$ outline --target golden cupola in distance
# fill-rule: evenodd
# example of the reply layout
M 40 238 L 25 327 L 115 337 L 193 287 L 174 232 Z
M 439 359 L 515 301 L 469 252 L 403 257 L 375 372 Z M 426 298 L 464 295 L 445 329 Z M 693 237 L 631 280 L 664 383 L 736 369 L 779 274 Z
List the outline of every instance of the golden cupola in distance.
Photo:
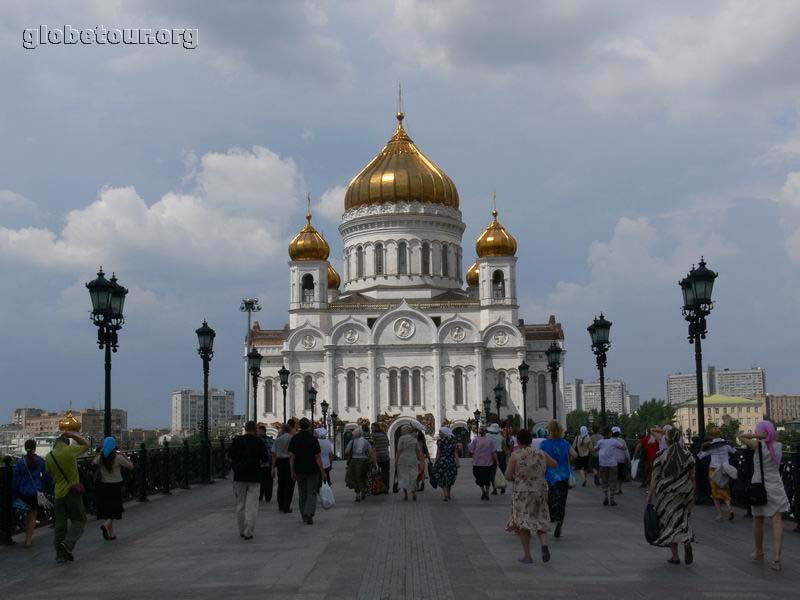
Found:
M 514 237 L 497 221 L 498 212 L 495 208 L 492 212 L 493 217 L 492 221 L 481 235 L 476 242 L 476 253 L 479 258 L 490 257 L 499 257 L 514 256 L 517 249 L 517 243 Z
M 468 287 L 477 287 L 479 284 L 479 266 L 477 262 L 475 262 L 468 268 L 466 275 L 466 282 Z
M 311 223 L 312 215 L 309 207 L 306 216 L 307 223 L 303 228 L 291 241 L 288 247 L 289 257 L 295 261 L 327 260 L 330 253 L 330 249 L 329 245 L 323 236 L 315 229 Z
M 327 286 L 329 290 L 335 290 L 339 288 L 341 284 L 341 278 L 337 271 L 329 263 L 327 270 Z
M 438 204 L 457 209 L 459 205 L 459 196 L 455 185 L 442 169 L 420 151 L 409 136 L 403 125 L 404 113 L 399 111 L 396 116 L 398 123 L 396 131 L 378 155 L 350 181 L 345 197 L 345 211 L 359 207 L 378 204 L 406 202 L 414 202 Z
M 72 410 L 69 410 L 66 415 L 63 419 L 59 420 L 58 427 L 60 431 L 69 432 L 81 432 L 81 423 L 77 420 L 73 414 Z

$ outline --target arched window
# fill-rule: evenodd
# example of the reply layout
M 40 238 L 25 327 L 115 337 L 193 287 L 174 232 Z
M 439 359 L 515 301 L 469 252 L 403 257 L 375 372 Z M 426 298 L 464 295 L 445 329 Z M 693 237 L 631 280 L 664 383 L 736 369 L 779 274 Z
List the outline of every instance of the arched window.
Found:
M 505 291 L 505 284 L 504 275 L 501 270 L 497 270 L 493 273 L 492 280 L 493 300 L 504 300 L 506 296 Z
M 356 250 L 356 278 L 364 278 L 364 256 L 363 249 L 360 245 Z
M 305 274 L 302 278 L 302 304 L 308 304 L 313 303 L 314 299 L 314 277 L 310 274 Z
M 274 412 L 273 384 L 273 381 L 270 379 L 265 380 L 264 397 L 264 414 L 265 416 Z
M 396 370 L 391 370 L 389 376 L 389 402 L 390 406 L 398 406 L 398 374 Z
M 463 369 L 457 368 L 454 372 L 454 404 L 457 406 L 463 405 L 464 401 L 463 390 L 464 392 L 463 383 Z
M 449 273 L 448 254 L 449 254 L 448 249 L 448 245 L 444 244 L 441 251 L 441 269 L 443 277 L 448 277 Z
M 303 393 L 304 397 L 303 400 L 304 410 L 311 410 L 311 406 L 309 402 L 308 396 L 308 392 L 313 386 L 313 380 L 310 375 L 306 375 L 304 379 L 304 386 Z
M 375 245 L 375 275 L 384 275 L 384 264 L 383 245 L 379 243 Z
M 407 246 L 406 242 L 399 242 L 397 250 L 397 254 L 398 274 L 407 274 L 408 270 L 408 253 Z
M 547 391 L 546 378 L 544 374 L 539 374 L 537 378 L 537 388 L 538 408 L 547 408 L 548 405 L 547 400 Z
M 421 373 L 419 369 L 414 369 L 412 376 L 412 400 L 413 406 L 421 406 L 422 403 L 421 398 Z
M 354 371 L 348 371 L 347 376 L 347 387 L 346 391 L 347 401 L 347 406 L 350 408 L 356 407 L 356 375 Z
M 506 377 L 506 373 L 501 371 L 497 375 L 497 385 L 503 388 L 504 392 L 502 398 L 501 406 L 507 406 L 508 395 L 507 390 L 506 381 L 507 381 Z
M 430 275 L 430 245 L 426 242 L 421 245 L 421 273 L 424 275 Z
M 405 370 L 401 372 L 400 381 L 400 397 L 402 406 L 409 406 L 409 387 L 410 389 L 409 372 Z

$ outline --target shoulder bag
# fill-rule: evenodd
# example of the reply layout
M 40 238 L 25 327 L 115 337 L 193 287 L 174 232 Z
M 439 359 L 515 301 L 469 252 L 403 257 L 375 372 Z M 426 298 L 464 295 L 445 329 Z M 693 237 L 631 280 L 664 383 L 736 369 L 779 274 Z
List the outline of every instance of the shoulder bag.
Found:
M 644 523 L 644 528 L 645 538 L 648 543 L 653 544 L 658 539 L 660 531 L 658 516 L 656 511 L 652 503 L 648 503 L 645 510 L 643 519 Z
M 34 481 L 31 473 L 26 462 L 26 470 L 28 474 L 29 478 L 37 491 L 37 501 L 38 505 L 45 509 L 52 508 L 52 504 L 43 491 L 41 491 Z M 41 485 L 41 474 L 39 474 L 40 483 Z
M 80 474 L 78 474 L 79 482 L 69 486 L 69 493 L 72 495 L 79 496 L 85 494 L 85 489 L 84 485 L 80 481 Z M 55 455 L 51 454 L 52 458 L 54 462 L 59 470 L 63 478 L 69 483 L 69 479 L 68 479 L 60 465 L 56 459 Z
M 765 476 L 763 464 L 763 457 L 761 443 L 759 440 L 757 450 L 758 454 L 761 474 L 761 481 L 757 482 L 750 481 L 746 487 L 745 492 L 745 500 L 752 506 L 761 506 L 767 504 L 768 498 L 764 480 Z

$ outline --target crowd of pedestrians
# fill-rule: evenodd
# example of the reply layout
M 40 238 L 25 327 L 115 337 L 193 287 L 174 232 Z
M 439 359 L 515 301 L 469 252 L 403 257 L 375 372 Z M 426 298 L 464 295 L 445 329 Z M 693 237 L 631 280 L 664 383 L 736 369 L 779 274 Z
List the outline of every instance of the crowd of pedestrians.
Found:
M 371 496 L 403 492 L 403 501 L 416 501 L 426 482 L 440 489 L 442 500 L 450 503 L 461 456 L 467 451 L 472 458 L 472 474 L 483 502 L 506 491 L 508 481 L 512 486 L 510 515 L 505 529 L 519 535 L 523 552 L 520 563 L 532 563 L 531 537 L 539 538 L 542 563 L 551 560 L 548 535 L 554 524 L 554 538 L 562 537 L 570 488 L 587 486 L 593 477 L 604 506 L 615 507 L 633 460 L 638 461 L 646 505 L 652 504 L 658 526 L 651 544 L 670 549 L 669 564 L 682 564 L 692 565 L 694 534 L 691 523 L 697 488 L 697 461 L 708 459 L 708 474 L 718 522 L 734 521 L 730 484 L 741 474 L 729 460 L 737 451 L 716 426 L 709 429 L 707 440 L 697 441 L 692 452 L 685 446 L 682 433 L 671 425 L 653 428 L 639 439 L 632 458 L 619 426 L 601 433 L 584 426 L 568 442 L 562 424 L 554 420 L 545 428 L 513 430 L 508 422 L 483 424 L 465 448 L 448 426 L 438 430 L 435 459 L 431 461 L 426 432 L 421 424 L 404 424 L 393 442 L 376 422 L 369 432 L 354 428 L 342 452 L 347 462 L 345 483 L 359 503 Z M 330 486 L 335 448 L 324 428 L 313 429 L 309 419 L 288 420 L 275 440 L 267 434 L 267 428 L 250 420 L 229 446 L 227 457 L 232 467 L 237 529 L 242 540 L 253 540 L 260 502 L 271 503 L 275 485 L 278 512 L 290 515 L 296 486 L 301 521 L 313 525 L 321 486 Z M 53 498 L 55 557 L 59 563 L 74 561 L 73 552 L 86 527 L 86 513 L 77 459 L 89 450 L 89 443 L 77 433 L 65 432 L 55 442 L 45 460 L 37 455 L 35 440 L 25 442 L 26 454 L 15 463 L 12 478 L 14 508 L 25 513 L 25 547 L 31 546 L 39 512 Z M 770 421 L 761 421 L 753 434 L 739 434 L 740 445 L 752 450 L 752 468 L 744 487 L 756 489 L 764 499 L 752 501 L 754 551 L 750 557 L 756 562 L 764 561 L 764 526 L 769 520 L 773 536 L 771 569 L 782 570 L 783 514 L 790 509 L 780 473 L 783 448 Z M 135 465 L 118 450 L 115 438 L 107 437 L 91 462 L 95 470 L 93 489 L 102 539 L 116 541 L 115 522 L 122 518 L 123 469 L 132 470 Z

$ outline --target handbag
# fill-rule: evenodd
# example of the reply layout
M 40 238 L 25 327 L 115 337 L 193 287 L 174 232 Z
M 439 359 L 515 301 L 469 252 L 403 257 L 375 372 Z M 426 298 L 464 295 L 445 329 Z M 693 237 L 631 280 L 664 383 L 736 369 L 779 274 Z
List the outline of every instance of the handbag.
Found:
M 723 463 L 722 468 L 724 472 L 730 479 L 734 480 L 738 479 L 738 470 L 732 465 L 728 463 Z
M 652 503 L 648 503 L 645 509 L 643 518 L 645 538 L 648 543 L 652 544 L 659 538 L 660 527 L 657 513 Z
M 429 482 L 432 488 L 438 488 L 438 483 L 433 463 L 428 459 L 428 468 Z
M 570 474 L 568 478 L 568 488 L 571 489 L 576 487 L 577 485 L 577 480 L 575 476 L 574 472 L 570 471 Z
M 47 497 L 41 490 L 37 490 L 37 501 L 38 505 L 45 509 L 50 509 L 53 505 Z M 26 463 L 26 470 L 28 474 L 31 481 L 35 488 L 37 487 L 34 481 L 31 473 Z
M 763 457 L 761 445 L 759 441 L 757 453 L 758 452 L 761 475 L 761 481 L 757 482 L 749 482 L 746 487 L 745 492 L 745 500 L 752 506 L 761 506 L 767 504 L 768 499 L 764 479 Z
M 69 493 L 72 495 L 79 496 L 85 494 L 85 488 L 83 484 L 79 482 L 69 486 Z M 52 452 L 50 455 L 58 468 L 63 478 L 68 482 L 69 480 L 65 474 L 62 468 L 58 462 Z

